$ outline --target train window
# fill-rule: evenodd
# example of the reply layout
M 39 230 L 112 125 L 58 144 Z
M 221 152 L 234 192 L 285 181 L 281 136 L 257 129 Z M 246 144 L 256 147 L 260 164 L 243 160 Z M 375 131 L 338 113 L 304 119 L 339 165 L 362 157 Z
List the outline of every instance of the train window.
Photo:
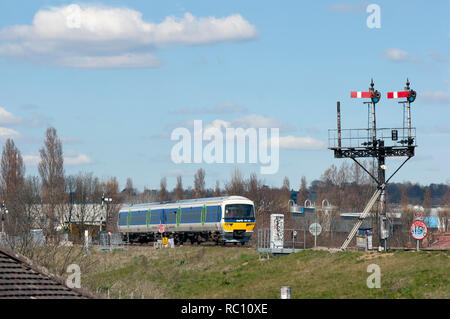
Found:
M 254 218 L 254 210 L 253 205 L 245 204 L 230 204 L 225 206 L 225 219 L 237 219 Z
M 126 226 L 127 224 L 127 219 L 128 213 L 126 212 L 124 212 L 119 214 L 119 220 L 118 222 L 120 226 Z
M 130 223 L 130 225 L 145 225 L 146 223 L 146 213 L 143 211 L 134 211 L 136 212 L 131 212 Z
M 218 213 L 219 206 L 209 206 L 211 207 L 207 207 L 207 214 L 206 221 L 209 222 L 215 222 L 220 220 Z
M 183 208 L 182 211 L 182 215 L 181 220 L 182 222 L 191 223 L 197 223 L 201 221 L 201 214 L 202 208 L 196 207 L 192 207 L 188 208 Z
M 165 210 L 165 219 L 167 224 L 175 224 L 176 222 L 176 216 L 177 210 Z
M 161 224 L 161 216 L 162 210 L 152 210 L 151 213 L 150 224 Z

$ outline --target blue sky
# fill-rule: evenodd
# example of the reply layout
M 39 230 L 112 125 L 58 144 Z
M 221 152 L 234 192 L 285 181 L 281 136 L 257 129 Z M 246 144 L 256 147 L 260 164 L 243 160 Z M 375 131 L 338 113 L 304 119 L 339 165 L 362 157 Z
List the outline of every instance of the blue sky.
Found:
M 417 128 L 417 153 L 395 177 L 394 182 L 409 181 L 425 184 L 450 181 L 450 45 L 449 1 L 382 1 L 372 2 L 350 1 L 284 2 L 262 1 L 102 1 L 89 2 L 53 1 L 1 1 L 0 6 L 0 142 L 11 136 L 21 150 L 27 164 L 27 174 L 37 174 L 37 161 L 46 128 L 53 125 L 63 141 L 66 174 L 89 171 L 100 177 L 117 176 L 122 187 L 130 176 L 137 188 L 158 188 L 161 177 L 167 176 L 169 188 L 175 187 L 176 175 L 182 174 L 185 187 L 191 185 L 195 171 L 201 167 L 205 168 L 207 187 L 214 187 L 216 180 L 226 181 L 236 165 L 248 176 L 252 172 L 259 173 L 259 164 L 174 164 L 169 154 L 176 142 L 169 139 L 173 128 L 189 125 L 193 120 L 202 120 L 205 126 L 216 120 L 256 127 L 262 123 L 279 127 L 281 136 L 313 139 L 317 147 L 288 146 L 280 149 L 280 167 L 277 174 L 260 176 L 269 184 L 280 187 L 284 176 L 288 176 L 293 188 L 298 188 L 303 174 L 309 182 L 318 178 L 331 164 L 340 165 L 343 160 L 333 159 L 333 153 L 326 148 L 328 129 L 336 127 L 336 101 L 341 101 L 343 128 L 363 128 L 367 126 L 367 108 L 360 100 L 350 99 L 350 90 L 366 91 L 372 77 L 383 98 L 377 106 L 377 127 L 397 127 L 402 125 L 402 108 L 394 101 L 385 99 L 388 91 L 403 90 L 407 76 L 419 96 L 412 106 L 413 126 Z M 77 34 L 60 25 L 57 15 L 73 4 L 90 12 L 89 21 L 106 32 L 93 35 L 85 32 L 83 21 Z M 162 32 L 148 33 L 141 31 L 150 25 L 169 29 L 168 16 L 188 27 L 174 37 Z M 371 3 L 379 4 L 382 28 L 368 28 L 366 7 Z M 387 159 L 388 174 L 400 164 L 399 160 Z M 115 8 L 116 15 L 112 17 L 104 13 Z

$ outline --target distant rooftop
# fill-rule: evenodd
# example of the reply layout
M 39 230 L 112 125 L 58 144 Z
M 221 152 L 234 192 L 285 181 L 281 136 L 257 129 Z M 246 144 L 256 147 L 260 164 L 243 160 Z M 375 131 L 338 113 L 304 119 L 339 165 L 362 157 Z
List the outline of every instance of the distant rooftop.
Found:
M 0 299 L 4 298 L 15 299 L 89 299 L 95 297 L 88 292 L 80 289 L 72 289 L 65 286 L 64 281 L 59 277 L 48 274 L 45 269 L 34 264 L 27 258 L 4 247 L 0 247 Z

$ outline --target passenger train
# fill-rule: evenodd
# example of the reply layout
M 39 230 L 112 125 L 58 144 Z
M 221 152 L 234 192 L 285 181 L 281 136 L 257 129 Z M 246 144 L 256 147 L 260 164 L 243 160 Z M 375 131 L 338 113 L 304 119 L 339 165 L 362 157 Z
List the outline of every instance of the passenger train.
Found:
M 244 197 L 236 196 L 205 198 L 175 201 L 171 202 L 161 202 L 142 204 L 138 204 L 122 207 L 119 212 L 118 219 L 118 228 L 124 239 L 133 242 L 151 242 L 163 237 L 173 238 L 176 244 L 189 241 L 193 244 L 208 241 L 214 241 L 218 244 L 233 243 L 239 243 L 244 244 L 250 240 L 255 226 L 255 217 L 254 202 Z

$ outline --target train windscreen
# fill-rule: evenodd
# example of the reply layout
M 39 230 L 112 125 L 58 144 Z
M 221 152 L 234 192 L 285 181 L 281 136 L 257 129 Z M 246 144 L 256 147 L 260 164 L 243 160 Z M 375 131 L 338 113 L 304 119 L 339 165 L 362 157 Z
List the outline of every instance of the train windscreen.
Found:
M 230 204 L 225 206 L 225 219 L 254 219 L 255 215 L 254 214 L 254 209 L 253 205 L 245 204 Z

